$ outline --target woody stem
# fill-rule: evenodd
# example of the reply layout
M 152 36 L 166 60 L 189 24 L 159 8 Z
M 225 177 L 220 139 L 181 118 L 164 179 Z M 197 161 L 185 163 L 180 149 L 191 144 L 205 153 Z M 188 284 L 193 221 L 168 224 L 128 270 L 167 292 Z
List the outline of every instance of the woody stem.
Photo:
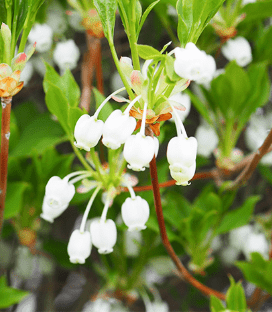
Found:
M 9 141 L 10 135 L 10 117 L 11 109 L 12 97 L 1 97 L 2 110 L 2 114 L 1 137 L 1 149 L 0 168 L 1 172 L 0 185 L 0 233 L 1 231 L 3 222 L 5 205 L 5 201 L 7 185 L 8 158 Z
M 160 193 L 160 189 L 158 181 L 157 168 L 155 155 L 150 163 L 150 173 L 152 182 L 154 199 L 155 207 L 156 212 L 162 241 L 168 253 L 175 265 L 182 278 L 183 279 L 202 292 L 204 295 L 209 296 L 213 295 L 217 297 L 222 300 L 225 300 L 225 295 L 222 293 L 212 289 L 204 285 L 194 278 L 187 270 L 183 265 L 171 245 L 167 235 L 163 213 L 162 209 Z

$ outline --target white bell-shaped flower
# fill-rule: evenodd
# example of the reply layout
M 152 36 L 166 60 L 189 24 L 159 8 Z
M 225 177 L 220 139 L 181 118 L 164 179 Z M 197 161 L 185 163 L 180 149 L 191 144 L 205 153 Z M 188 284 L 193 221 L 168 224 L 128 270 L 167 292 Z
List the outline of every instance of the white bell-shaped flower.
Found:
M 124 222 L 128 227 L 128 231 L 138 231 L 142 230 L 146 228 L 145 224 L 147 221 L 149 217 L 149 206 L 146 200 L 145 200 L 139 196 L 134 197 L 136 198 L 127 198 L 123 204 L 121 209 L 122 217 L 122 218 Z
M 178 136 L 171 139 L 168 144 L 167 151 L 167 159 L 170 165 L 174 168 L 175 166 L 190 167 L 193 165 L 196 159 L 197 147 L 197 140 L 193 137 L 187 138 L 183 135 L 182 134 Z
M 90 228 L 91 236 L 93 245 L 98 248 L 98 252 L 101 254 L 105 254 L 110 253 L 113 251 L 113 246 L 115 245 L 117 238 L 117 231 L 116 226 L 113 220 L 109 219 L 105 221 L 104 221 L 100 219 L 99 220 L 95 220 L 91 223 Z
M 33 28 L 31 30 L 28 36 L 28 41 L 33 45 L 36 41 L 36 51 L 42 53 L 47 51 L 51 48 L 53 41 L 53 31 L 49 25 L 45 24 L 35 24 Z
M 218 143 L 218 137 L 215 131 L 210 125 L 206 124 L 202 124 L 197 128 L 195 136 L 198 142 L 197 153 L 205 157 L 210 157 L 216 147 L 217 147 Z
M 238 65 L 243 67 L 249 64 L 252 60 L 252 53 L 250 45 L 248 41 L 243 37 L 237 37 L 234 39 L 230 39 L 223 45 L 222 49 L 222 53 L 225 57 L 226 59 L 230 61 L 234 60 L 236 61 Z
M 75 188 L 73 184 L 69 183 L 67 178 L 62 179 L 58 176 L 54 176 L 49 179 L 49 180 L 46 186 L 45 193 L 46 200 L 47 204 L 53 208 L 57 208 L 69 204 L 75 193 Z
M 124 157 L 129 164 L 128 167 L 129 168 L 135 171 L 143 171 L 145 170 L 145 166 L 151 161 L 156 151 L 156 145 L 157 145 L 152 137 L 143 135 L 140 133 L 135 134 L 137 135 L 132 135 L 126 140 L 124 148 Z
M 104 126 L 103 133 L 103 137 L 102 141 L 104 145 L 112 149 L 116 149 L 120 147 L 133 132 L 136 126 L 136 119 L 121 111 L 122 110 L 114 110 L 107 119 Z
M 52 176 L 49 180 L 46 186 L 44 199 L 43 201 L 42 212 L 41 217 L 49 222 L 53 222 L 55 218 L 59 216 L 68 206 L 75 193 L 75 189 L 74 185 L 68 182 L 67 178 L 62 179 L 57 176 Z
M 77 229 L 78 230 L 74 230 L 69 240 L 68 246 L 67 248 L 70 259 L 70 262 L 74 263 L 78 263 L 82 264 L 85 263 L 85 259 L 89 257 L 91 253 L 92 244 L 91 241 L 91 235 L 89 231 L 81 232 Z
M 233 230 L 229 232 L 229 242 L 232 247 L 234 247 L 240 251 L 242 251 L 244 245 L 247 238 L 248 237 L 253 233 L 254 229 L 252 225 L 246 225 L 241 227 L 240 227 Z
M 258 252 L 266 259 L 268 259 L 268 256 L 269 246 L 265 236 L 263 233 L 251 233 L 246 240 L 243 246 L 243 248 L 242 250 L 247 260 L 250 260 L 250 256 L 252 252 Z
M 188 181 L 192 179 L 195 173 L 196 167 L 196 162 L 195 162 L 189 167 L 183 166 L 176 163 L 175 165 L 171 165 L 169 166 L 170 170 L 170 173 L 173 179 L 177 181 L 176 184 L 176 185 L 180 185 L 185 186 L 189 185 Z
M 216 69 L 216 65 L 215 61 L 212 56 L 208 55 L 203 51 L 199 50 L 193 42 L 187 43 L 185 48 L 175 48 L 175 56 L 176 58 L 174 64 L 174 69 L 177 74 L 181 77 L 187 79 L 196 81 L 198 83 L 203 83 L 208 82 L 212 80 Z
M 98 142 L 102 135 L 104 124 L 102 120 L 95 120 L 94 116 L 90 116 L 87 114 L 83 114 L 78 120 L 76 124 L 74 132 L 74 136 L 76 140 L 76 142 L 74 142 L 74 145 L 79 148 L 82 148 L 87 151 L 90 151 L 90 148 L 96 146 Z
M 79 59 L 80 55 L 80 51 L 73 40 L 71 39 L 68 40 L 64 42 L 58 42 L 55 49 L 53 54 L 53 58 L 55 62 L 59 67 L 62 71 L 69 69 L 71 70 L 75 68 Z
M 42 211 L 42 212 L 40 216 L 45 220 L 51 223 L 53 223 L 55 218 L 56 218 L 62 214 L 67 208 L 69 204 L 69 203 L 61 205 L 63 206 L 58 206 L 50 205 L 51 202 L 52 204 L 52 198 L 45 196 L 43 200 Z

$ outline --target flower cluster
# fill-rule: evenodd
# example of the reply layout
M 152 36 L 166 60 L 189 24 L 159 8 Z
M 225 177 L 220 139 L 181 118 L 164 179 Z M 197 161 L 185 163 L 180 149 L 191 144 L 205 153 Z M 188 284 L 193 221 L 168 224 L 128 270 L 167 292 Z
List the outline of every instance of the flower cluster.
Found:
M 123 157 L 128 164 L 128 168 L 137 171 L 144 171 L 153 158 L 157 156 L 159 148 L 159 140 L 153 135 L 159 135 L 160 121 L 169 120 L 173 117 L 178 135 L 170 140 L 167 150 L 167 156 L 171 176 L 176 180 L 176 184 L 186 186 L 193 177 L 196 169 L 197 140 L 193 137 L 188 137 L 182 121 L 185 116 L 180 116 L 178 111 L 186 110 L 182 103 L 184 98 L 188 102 L 187 98 L 176 96 L 189 85 L 189 79 L 196 79 L 200 81 L 207 81 L 205 74 L 206 69 L 205 62 L 213 62 L 205 53 L 197 49 L 194 44 L 189 44 L 182 51 L 175 49 L 176 58 L 174 66 L 177 74 L 182 76 L 176 84 L 170 85 L 167 80 L 166 73 L 163 66 L 151 60 L 146 61 L 141 72 L 133 69 L 131 58 L 122 57 L 120 61 L 120 65 L 130 86 L 134 92 L 134 99 L 126 99 L 117 95 L 126 88 L 122 88 L 114 92 L 103 101 L 92 117 L 85 113 L 78 120 L 74 129 L 75 146 L 88 152 L 95 157 L 92 148 L 96 146 L 101 138 L 104 145 L 112 150 L 118 150 L 124 143 Z M 60 215 L 68 206 L 75 193 L 74 183 L 81 180 L 86 192 L 96 188 L 91 197 L 85 211 L 80 228 L 73 231 L 68 246 L 68 252 L 71 262 L 83 264 L 91 252 L 92 245 L 98 248 L 99 253 L 104 254 L 112 252 L 117 239 L 117 229 L 114 221 L 107 218 L 107 212 L 114 198 L 118 193 L 118 187 L 125 186 L 129 190 L 131 197 L 126 199 L 121 208 L 122 221 L 127 225 L 129 232 L 138 231 L 145 229 L 149 214 L 149 206 L 146 200 L 135 195 L 129 175 L 123 173 L 123 167 L 118 165 L 121 169 L 113 175 L 109 173 L 111 168 L 97 168 L 94 160 L 93 164 L 97 171 L 82 171 L 71 173 L 63 179 L 52 177 L 48 182 L 46 189 L 41 217 L 50 222 Z M 96 196 L 101 189 L 105 190 L 103 211 L 100 218 L 94 219 L 86 229 L 86 223 L 90 209 Z M 124 110 L 116 109 L 109 115 L 105 122 L 97 118 L 104 105 L 112 98 L 118 102 L 127 102 L 128 104 Z M 180 69 L 187 57 L 188 49 L 193 51 L 199 60 L 191 62 L 187 68 L 189 75 L 183 73 Z M 149 90 L 145 85 L 149 85 L 153 89 Z M 190 103 L 186 103 L 188 111 Z M 92 181 L 87 180 L 92 177 Z
M 73 231 L 68 244 L 68 254 L 72 263 L 85 263 L 85 259 L 90 257 L 92 245 L 98 248 L 99 254 L 106 254 L 112 252 L 117 239 L 117 229 L 114 221 L 106 218 L 108 210 L 114 196 L 114 190 L 111 190 L 106 193 L 106 199 L 104 208 L 101 217 L 93 219 L 88 227 L 87 222 L 88 215 L 94 200 L 101 188 L 101 183 L 94 183 L 96 188 L 91 197 L 87 206 L 81 222 L 80 228 Z M 51 223 L 61 214 L 66 210 L 75 193 L 75 188 L 74 183 L 91 176 L 91 174 L 85 171 L 80 171 L 69 174 L 63 179 L 56 176 L 52 177 L 47 183 L 43 203 L 41 217 Z M 149 217 L 149 206 L 147 202 L 139 196 L 135 196 L 129 176 L 125 173 L 122 178 L 122 184 L 127 186 L 131 194 L 131 198 L 127 198 L 121 209 L 122 219 L 127 226 L 129 231 L 139 231 L 146 228 L 145 224 Z

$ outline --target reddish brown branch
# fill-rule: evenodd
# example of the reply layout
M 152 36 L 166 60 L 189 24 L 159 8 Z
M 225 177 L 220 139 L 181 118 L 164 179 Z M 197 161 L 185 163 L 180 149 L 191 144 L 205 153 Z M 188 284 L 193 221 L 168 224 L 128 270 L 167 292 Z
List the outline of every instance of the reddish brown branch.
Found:
M 1 143 L 1 152 L 0 167 L 1 171 L 0 186 L 0 232 L 1 232 L 3 221 L 4 215 L 5 203 L 7 184 L 8 162 L 8 151 L 9 147 L 10 129 L 10 119 L 11 107 L 12 97 L 2 97 L 1 100 L 2 108 Z
M 97 88 L 101 94 L 104 94 L 103 79 L 102 61 L 101 40 L 97 40 L 96 53 L 95 67 L 96 71 L 96 76 Z
M 262 145 L 257 151 L 254 155 L 252 159 L 247 165 L 241 173 L 236 179 L 236 180 L 232 182 L 228 188 L 230 190 L 236 189 L 242 185 L 249 179 L 256 168 L 258 164 L 261 159 L 269 150 L 272 143 L 272 129 L 271 129 L 267 137 Z
M 160 189 L 158 181 L 156 161 L 155 155 L 150 163 L 150 171 L 153 189 L 153 192 L 156 212 L 161 235 L 162 241 L 168 253 L 175 264 L 183 279 L 201 291 L 204 295 L 209 296 L 213 295 L 217 297 L 222 300 L 225 300 L 225 295 L 222 293 L 212 289 L 204 285 L 194 278 L 187 270 L 183 265 L 173 249 L 168 238 L 166 230 L 165 225 L 162 209 L 160 193 Z
M 85 108 L 88 112 L 90 109 L 90 104 L 92 84 L 94 71 L 95 69 L 96 71 L 97 87 L 100 92 L 103 93 L 103 79 L 101 61 L 102 60 L 101 55 L 101 48 L 100 39 L 93 37 L 86 32 L 86 38 L 88 50 L 84 55 L 82 66 L 81 83 L 82 81 L 82 93 L 80 106 Z

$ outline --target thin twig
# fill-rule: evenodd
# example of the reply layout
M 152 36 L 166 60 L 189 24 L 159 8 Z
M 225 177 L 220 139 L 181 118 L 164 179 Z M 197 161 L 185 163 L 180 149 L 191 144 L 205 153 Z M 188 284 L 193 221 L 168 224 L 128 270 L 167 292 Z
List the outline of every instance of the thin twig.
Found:
M 175 264 L 183 279 L 201 291 L 204 295 L 209 296 L 213 295 L 217 297 L 222 300 L 225 300 L 225 295 L 222 293 L 212 289 L 204 285 L 194 278 L 187 270 L 183 265 L 173 249 L 168 238 L 166 230 L 165 225 L 162 209 L 159 184 L 158 181 L 156 161 L 155 155 L 150 163 L 150 171 L 153 189 L 154 200 L 157 217 L 160 230 L 160 234 L 164 245 L 169 255 Z
M 10 139 L 10 117 L 11 109 L 12 97 L 3 97 L 1 98 L 2 110 L 2 117 L 1 140 L 1 152 L 0 167 L 1 171 L 0 188 L 0 232 L 1 232 L 3 221 L 4 215 L 5 203 L 7 184 L 8 161 L 9 137 Z
M 230 176 L 240 171 L 244 168 L 251 162 L 254 157 L 255 153 L 252 153 L 244 158 L 242 161 L 237 164 L 230 170 L 226 171 L 227 170 L 221 171 L 220 170 L 220 173 L 218 168 L 214 168 L 208 171 L 205 171 L 196 173 L 192 179 L 192 181 L 195 180 L 212 179 L 216 180 L 219 176 L 223 178 Z M 152 185 L 147 185 L 145 186 L 137 186 L 132 189 L 136 192 L 146 191 L 149 191 L 153 189 Z M 168 187 L 172 186 L 176 184 L 176 181 L 172 179 L 165 182 L 159 183 L 159 187 L 161 188 Z M 124 193 L 130 191 L 125 187 L 121 189 Z M 272 145 L 266 152 L 265 154 L 272 152 Z
M 263 144 L 262 145 L 257 151 L 252 159 L 247 165 L 238 177 L 231 183 L 227 189 L 230 190 L 236 189 L 242 185 L 250 178 L 257 166 L 262 157 L 268 152 L 270 147 L 272 143 L 272 129 L 271 129 Z

